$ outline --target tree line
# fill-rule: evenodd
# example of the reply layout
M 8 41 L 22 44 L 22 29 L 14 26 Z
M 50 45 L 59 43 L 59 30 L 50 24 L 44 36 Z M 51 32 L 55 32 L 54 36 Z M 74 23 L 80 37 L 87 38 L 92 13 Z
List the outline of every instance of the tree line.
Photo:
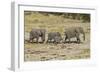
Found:
M 46 16 L 54 15 L 55 16 L 60 16 L 64 18 L 73 19 L 78 20 L 82 20 L 82 22 L 90 22 L 90 14 L 80 13 L 67 13 L 53 12 L 49 12 L 35 11 L 25 11 L 25 13 L 24 11 L 25 15 L 29 15 L 33 13 L 37 13 L 36 14 L 40 13 Z

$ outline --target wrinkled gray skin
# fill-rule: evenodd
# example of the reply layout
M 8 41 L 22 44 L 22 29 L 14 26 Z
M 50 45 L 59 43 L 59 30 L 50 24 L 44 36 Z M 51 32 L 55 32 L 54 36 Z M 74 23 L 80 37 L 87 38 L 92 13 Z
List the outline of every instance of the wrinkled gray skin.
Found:
M 70 41 L 71 43 L 70 39 L 76 37 L 77 41 L 75 42 L 80 43 L 80 34 L 83 34 L 83 38 L 85 41 L 85 33 L 82 27 L 72 27 L 64 30 L 66 31 L 64 32 L 65 36 L 65 43 L 68 38 L 70 44 Z
M 58 32 L 52 32 L 48 33 L 48 38 L 47 43 L 56 43 L 56 44 L 61 42 L 62 38 L 60 33 Z
M 30 42 L 33 42 L 34 39 L 36 39 L 36 43 L 40 42 L 38 41 L 40 37 L 42 41 L 42 44 L 45 40 L 45 36 L 46 30 L 44 29 L 32 29 L 30 33 Z

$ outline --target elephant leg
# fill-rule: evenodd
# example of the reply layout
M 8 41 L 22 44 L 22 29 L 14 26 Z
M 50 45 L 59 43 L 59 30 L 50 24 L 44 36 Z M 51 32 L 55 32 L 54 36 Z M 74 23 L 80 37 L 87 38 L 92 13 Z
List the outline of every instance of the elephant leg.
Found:
M 46 43 L 49 43 L 49 40 L 47 40 Z
M 45 40 L 44 38 L 42 41 L 42 44 Z
M 68 39 L 67 35 L 64 40 L 64 42 L 65 44 L 67 39 Z
M 67 39 L 69 40 L 68 43 L 71 43 L 70 38 Z
M 52 43 L 53 43 L 57 42 L 55 40 L 55 38 L 53 38 Z
M 38 43 L 39 37 L 36 38 L 36 43 Z
M 52 38 L 50 38 L 49 41 L 49 43 L 54 43 L 54 39 Z
M 35 38 L 32 38 L 28 41 L 31 43 L 33 43 L 33 39 Z
M 67 39 L 67 38 L 66 36 L 65 39 L 65 43 Z
M 80 43 L 80 39 L 79 35 L 76 36 L 77 40 L 77 43 Z
M 70 36 L 68 36 L 68 43 L 70 43 Z
M 31 41 L 32 41 L 33 44 L 34 40 L 33 42 L 34 39 L 34 37 Z
M 49 43 L 49 39 L 48 37 L 46 43 Z
M 47 43 L 50 43 L 51 39 L 49 37 L 47 40 Z
M 80 43 L 80 38 L 77 38 L 77 43 Z
M 42 43 L 45 41 L 45 38 L 43 37 L 41 37 Z
M 53 43 L 56 44 L 56 40 L 54 39 Z

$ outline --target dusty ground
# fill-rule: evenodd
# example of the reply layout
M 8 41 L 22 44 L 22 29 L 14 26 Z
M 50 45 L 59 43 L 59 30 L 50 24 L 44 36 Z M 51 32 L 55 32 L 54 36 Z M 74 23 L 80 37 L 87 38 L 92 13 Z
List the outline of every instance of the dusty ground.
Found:
M 40 61 L 44 60 L 42 61 L 47 60 L 65 60 L 69 59 L 67 60 L 72 59 L 83 59 L 90 58 L 90 47 L 88 42 L 89 42 L 89 40 L 87 41 L 86 39 L 86 41 L 80 44 L 73 43 L 57 44 L 58 45 L 54 44 L 50 43 L 51 44 L 35 44 L 37 43 L 32 44 L 28 43 L 29 44 L 25 45 L 25 61 Z M 32 48 L 33 45 L 34 48 Z
M 27 61 L 40 61 L 55 60 L 64 60 L 79 59 L 85 59 L 90 58 L 90 23 L 82 23 L 81 20 L 65 19 L 61 17 L 53 16 L 47 17 L 40 14 L 37 14 L 37 16 L 34 14 L 30 15 L 29 15 L 25 17 L 25 32 L 25 36 L 27 35 L 26 33 L 29 33 L 30 31 L 33 27 L 35 28 L 39 27 L 37 28 L 44 28 L 48 31 L 46 32 L 54 31 L 58 31 L 63 35 L 64 28 L 67 28 L 73 26 L 81 26 L 83 27 L 85 31 L 86 37 L 85 41 L 84 42 L 81 36 L 81 40 L 83 42 L 79 44 L 75 43 L 71 42 L 73 43 L 65 43 L 57 44 L 47 43 L 49 44 L 45 43 L 41 44 L 42 43 L 25 43 L 24 46 L 24 60 Z M 54 20 L 55 19 L 57 20 Z

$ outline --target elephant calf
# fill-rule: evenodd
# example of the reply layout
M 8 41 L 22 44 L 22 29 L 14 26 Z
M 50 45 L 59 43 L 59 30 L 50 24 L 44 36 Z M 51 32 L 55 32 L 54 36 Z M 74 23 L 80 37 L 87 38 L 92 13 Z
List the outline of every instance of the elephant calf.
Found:
M 34 42 L 33 41 L 35 38 L 37 43 L 39 42 L 39 38 L 41 38 L 42 42 L 42 44 L 45 40 L 45 34 L 46 30 L 44 29 L 32 29 L 30 32 L 30 42 Z
M 47 43 L 52 43 L 50 42 L 55 43 L 60 43 L 62 39 L 61 34 L 58 32 L 51 32 L 47 34 L 49 35 L 48 36 Z
M 80 43 L 80 34 L 83 34 L 83 38 L 85 41 L 85 33 L 82 27 L 72 27 L 64 30 L 66 31 L 64 32 L 65 36 L 65 43 L 67 39 L 68 39 L 70 43 L 70 39 L 76 37 L 77 41 L 77 43 Z

